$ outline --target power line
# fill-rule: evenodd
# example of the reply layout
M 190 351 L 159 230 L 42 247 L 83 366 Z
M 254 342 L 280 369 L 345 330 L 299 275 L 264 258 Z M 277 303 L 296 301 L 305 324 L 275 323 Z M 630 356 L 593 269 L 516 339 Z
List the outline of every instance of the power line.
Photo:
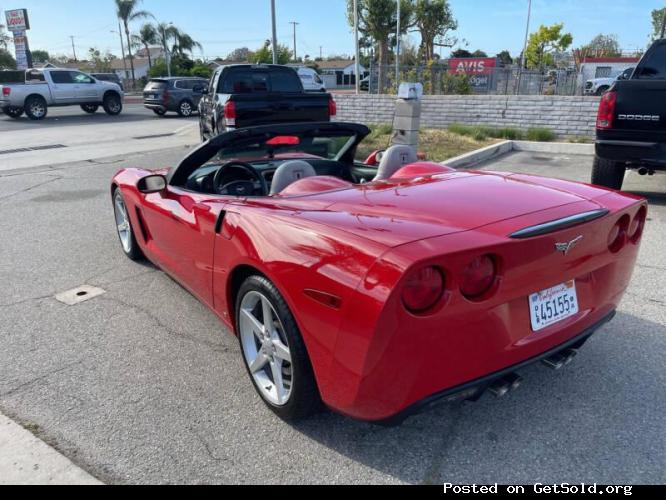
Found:
M 72 49 L 73 51 L 73 58 L 75 62 L 77 62 L 77 58 L 75 45 L 74 40 L 75 37 L 74 36 L 70 36 Z

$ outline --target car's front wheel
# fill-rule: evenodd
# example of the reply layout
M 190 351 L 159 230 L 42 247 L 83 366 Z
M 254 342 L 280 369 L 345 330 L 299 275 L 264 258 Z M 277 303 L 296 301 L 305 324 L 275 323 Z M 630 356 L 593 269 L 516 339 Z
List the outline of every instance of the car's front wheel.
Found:
M 592 184 L 618 190 L 622 188 L 626 171 L 626 165 L 620 162 L 603 159 L 595 156 L 592 175 Z
M 129 259 L 136 261 L 144 259 L 143 253 L 137 242 L 133 229 L 126 204 L 120 188 L 117 188 L 113 195 L 113 202 L 115 219 L 117 231 L 123 251 Z
M 311 364 L 301 335 L 291 311 L 277 288 L 265 277 L 256 275 L 248 278 L 240 288 L 236 303 L 236 328 L 245 364 L 256 390 L 267 406 L 283 420 L 292 421 L 308 417 L 320 409 L 321 401 Z
M 103 107 L 105 111 L 108 115 L 114 116 L 119 115 L 122 111 L 123 107 L 122 102 L 120 96 L 114 93 L 108 93 L 104 98 L 103 103 Z
M 97 112 L 99 108 L 99 106 L 98 105 L 90 104 L 83 104 L 85 105 L 81 105 L 81 109 L 85 112 L 89 114 L 93 114 Z

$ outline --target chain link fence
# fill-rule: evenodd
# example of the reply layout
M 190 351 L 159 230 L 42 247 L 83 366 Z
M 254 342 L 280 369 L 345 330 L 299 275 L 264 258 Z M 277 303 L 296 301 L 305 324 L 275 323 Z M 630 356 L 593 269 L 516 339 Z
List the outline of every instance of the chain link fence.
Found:
M 478 74 L 452 74 L 443 65 L 401 66 L 398 82 L 419 82 L 423 84 L 425 95 L 459 95 L 463 94 L 498 95 L 554 95 L 567 96 L 582 95 L 582 86 L 580 85 L 578 72 L 574 70 L 554 70 L 540 71 L 522 70 L 516 67 L 498 68 L 489 68 Z M 372 94 L 386 93 L 394 95 L 397 91 L 395 66 L 381 66 L 374 64 L 369 67 L 369 75 L 361 84 L 362 89 Z M 384 91 L 380 93 L 380 77 L 385 81 Z

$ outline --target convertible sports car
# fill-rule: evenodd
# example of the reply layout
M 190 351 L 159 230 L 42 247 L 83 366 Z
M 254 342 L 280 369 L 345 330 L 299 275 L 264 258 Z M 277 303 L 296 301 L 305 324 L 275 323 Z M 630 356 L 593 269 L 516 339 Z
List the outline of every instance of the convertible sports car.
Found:
M 418 161 L 414 149 L 396 145 L 361 162 L 354 159 L 369 129 L 363 125 L 343 123 L 273 125 L 232 131 L 204 143 L 173 169 L 157 171 L 126 169 L 114 176 L 111 188 L 117 229 L 124 252 L 132 259 L 147 257 L 208 306 L 238 336 L 246 367 L 259 395 L 273 411 L 286 420 L 307 417 L 324 404 L 337 412 L 366 421 L 393 423 L 437 400 L 473 399 L 488 391 L 499 396 L 519 387 L 518 369 L 539 361 L 555 369 L 568 364 L 590 335 L 612 318 L 632 275 L 647 216 L 647 203 L 637 197 L 583 184 L 503 172 L 457 171 L 438 164 Z

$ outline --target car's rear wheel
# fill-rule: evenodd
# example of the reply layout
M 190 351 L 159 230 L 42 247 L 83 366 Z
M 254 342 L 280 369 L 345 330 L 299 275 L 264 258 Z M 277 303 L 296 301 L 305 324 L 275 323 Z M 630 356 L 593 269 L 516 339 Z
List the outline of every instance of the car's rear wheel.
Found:
M 44 98 L 40 96 L 31 96 L 26 99 L 25 106 L 25 112 L 28 117 L 32 120 L 43 120 L 47 116 L 48 112 L 48 107 L 46 102 Z
M 119 95 L 112 93 L 108 93 L 104 98 L 103 103 L 103 107 L 105 111 L 108 115 L 114 116 L 119 115 L 122 111 L 123 107 L 122 102 Z
M 85 112 L 89 114 L 93 114 L 97 112 L 99 108 L 99 105 L 89 104 L 83 104 L 85 105 L 81 105 L 81 109 Z
M 618 190 L 622 188 L 623 183 L 626 171 L 626 165 L 620 162 L 603 159 L 595 156 L 592 174 L 592 184 Z
M 124 198 L 119 188 L 114 192 L 113 199 L 114 212 L 117 231 L 123 251 L 130 260 L 140 260 L 144 258 L 143 253 L 137 242 L 129 216 L 129 213 Z
M 11 118 L 17 119 L 21 117 L 24 113 L 24 109 L 20 107 L 15 107 L 11 106 L 3 109 L 4 113 Z
M 194 107 L 193 104 L 189 101 L 187 100 L 183 100 L 179 105 L 178 110 L 178 114 L 182 117 L 191 117 L 194 111 Z
M 236 328 L 245 364 L 256 390 L 268 407 L 283 420 L 290 421 L 301 419 L 312 415 L 321 408 L 321 401 L 310 361 L 301 335 L 294 318 L 281 294 L 269 280 L 261 276 L 252 276 L 246 280 L 239 290 L 236 303 Z

